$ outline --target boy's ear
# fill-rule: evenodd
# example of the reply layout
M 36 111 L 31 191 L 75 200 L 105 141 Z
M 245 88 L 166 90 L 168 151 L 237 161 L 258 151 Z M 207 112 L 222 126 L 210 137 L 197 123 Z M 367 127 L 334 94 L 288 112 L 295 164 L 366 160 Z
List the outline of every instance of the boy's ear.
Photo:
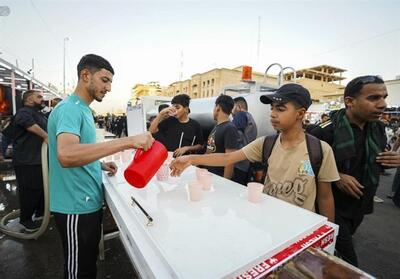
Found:
M 303 120 L 303 118 L 304 118 L 307 111 L 305 108 L 302 108 L 298 110 L 298 114 L 300 119 Z

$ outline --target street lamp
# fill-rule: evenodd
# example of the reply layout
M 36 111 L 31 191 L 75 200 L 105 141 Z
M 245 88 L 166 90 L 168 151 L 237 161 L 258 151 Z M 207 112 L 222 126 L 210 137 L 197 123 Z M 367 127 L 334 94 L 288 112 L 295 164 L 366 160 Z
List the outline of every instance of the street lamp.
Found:
M 63 95 L 65 96 L 65 67 L 66 50 L 66 42 L 72 40 L 68 37 L 65 37 L 63 41 Z

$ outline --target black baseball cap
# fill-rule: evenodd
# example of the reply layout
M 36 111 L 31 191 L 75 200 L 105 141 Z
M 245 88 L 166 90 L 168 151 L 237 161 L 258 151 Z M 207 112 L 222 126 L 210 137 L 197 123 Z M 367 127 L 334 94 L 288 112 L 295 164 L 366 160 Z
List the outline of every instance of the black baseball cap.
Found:
M 272 94 L 268 94 L 260 96 L 260 101 L 265 104 L 270 104 L 274 102 L 282 103 L 286 103 L 291 101 L 296 103 L 302 107 L 308 109 L 312 103 L 311 97 L 309 91 L 301 85 L 293 83 L 289 83 L 282 86 L 276 91 Z

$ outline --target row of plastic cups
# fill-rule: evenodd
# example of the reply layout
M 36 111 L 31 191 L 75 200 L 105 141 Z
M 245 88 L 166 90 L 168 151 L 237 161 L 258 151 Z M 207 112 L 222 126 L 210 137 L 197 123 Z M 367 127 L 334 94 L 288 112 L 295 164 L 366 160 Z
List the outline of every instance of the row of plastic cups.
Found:
M 209 172 L 205 169 L 197 168 L 196 171 L 196 180 L 189 181 L 188 183 L 189 197 L 190 201 L 197 201 L 201 200 L 203 191 L 210 191 L 211 189 L 212 184 L 213 174 Z
M 202 191 L 210 191 L 212 186 L 213 174 L 206 169 L 198 168 L 196 170 L 196 180 L 189 181 L 188 184 L 189 193 L 189 197 L 191 201 L 197 201 L 201 200 L 202 196 Z M 247 183 L 248 193 L 248 200 L 253 203 L 257 203 L 261 202 L 262 198 L 262 194 L 264 186 L 263 184 L 254 182 Z M 165 181 L 169 179 L 169 163 L 164 163 L 157 172 L 156 176 L 158 181 Z
M 124 164 L 131 162 L 133 158 L 133 151 L 131 150 L 123 150 L 125 151 L 118 152 L 114 154 L 107 156 L 104 158 L 106 162 L 113 161 L 117 164 L 123 163 Z
M 201 200 L 203 191 L 208 191 L 211 189 L 212 181 L 212 174 L 200 170 L 196 172 L 197 180 L 193 180 L 188 182 L 189 195 L 190 201 L 197 201 Z M 248 201 L 255 203 L 260 203 L 262 199 L 262 194 L 264 186 L 263 184 L 254 182 L 250 182 L 247 186 L 248 190 Z

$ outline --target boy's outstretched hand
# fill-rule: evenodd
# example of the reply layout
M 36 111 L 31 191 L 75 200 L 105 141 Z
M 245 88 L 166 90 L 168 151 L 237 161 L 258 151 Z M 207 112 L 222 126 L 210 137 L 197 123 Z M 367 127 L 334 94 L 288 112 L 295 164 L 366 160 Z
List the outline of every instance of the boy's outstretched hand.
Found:
M 190 160 L 190 156 L 183 156 L 173 160 L 170 165 L 170 169 L 172 170 L 171 175 L 172 176 L 180 176 L 183 171 L 188 167 L 191 165 Z

